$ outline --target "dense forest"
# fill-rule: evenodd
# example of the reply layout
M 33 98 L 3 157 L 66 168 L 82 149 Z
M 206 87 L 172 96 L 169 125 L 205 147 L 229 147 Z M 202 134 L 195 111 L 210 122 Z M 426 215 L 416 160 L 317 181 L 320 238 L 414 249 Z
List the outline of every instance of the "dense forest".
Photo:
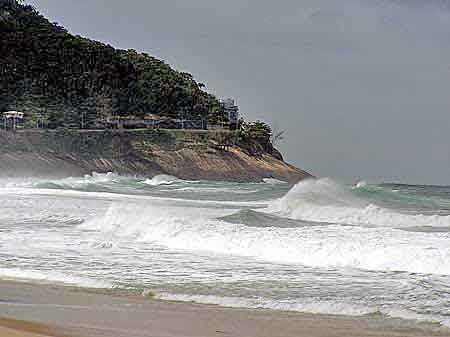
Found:
M 227 118 L 220 113 L 218 100 L 203 90 L 203 85 L 195 81 L 192 75 L 174 70 L 162 61 L 144 53 L 139 53 L 133 50 L 120 50 L 106 44 L 70 34 L 67 30 L 55 23 L 51 23 L 31 6 L 14 0 L 0 0 L 0 111 L 16 110 L 28 112 L 34 118 L 44 119 L 50 128 L 63 127 L 79 127 L 81 122 L 88 127 L 94 125 L 96 120 L 110 116 L 142 116 L 149 113 L 162 116 L 199 120 L 208 120 L 211 124 Z

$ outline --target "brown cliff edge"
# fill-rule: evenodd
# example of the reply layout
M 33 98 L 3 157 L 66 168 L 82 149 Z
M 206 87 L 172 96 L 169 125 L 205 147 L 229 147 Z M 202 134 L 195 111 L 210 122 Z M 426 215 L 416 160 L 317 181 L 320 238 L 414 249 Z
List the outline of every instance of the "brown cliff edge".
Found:
M 101 173 L 112 172 L 121 174 L 151 177 L 160 174 L 172 175 L 182 179 L 248 182 L 258 182 L 265 178 L 274 178 L 292 183 L 313 176 L 308 173 L 283 161 L 281 155 L 274 149 L 270 147 L 270 153 L 255 144 L 246 148 L 238 145 L 225 148 L 221 145 L 225 135 L 216 133 L 172 130 L 115 132 L 96 131 L 64 131 L 52 131 L 0 132 L 0 176 L 15 177 L 28 176 L 51 177 L 78 176 L 95 172 Z

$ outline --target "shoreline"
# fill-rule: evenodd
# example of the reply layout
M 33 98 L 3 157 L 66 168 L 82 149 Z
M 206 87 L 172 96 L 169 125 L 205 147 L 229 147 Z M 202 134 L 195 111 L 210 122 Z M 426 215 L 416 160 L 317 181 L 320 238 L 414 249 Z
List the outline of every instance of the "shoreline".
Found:
M 387 337 L 450 336 L 450 329 L 435 324 L 391 318 L 364 316 L 343 316 L 256 309 L 232 308 L 188 302 L 165 301 L 148 297 L 69 286 L 19 282 L 0 279 L 0 337 L 35 337 L 39 336 L 64 337 L 95 337 L 99 336 L 120 337 L 125 335 L 135 337 L 154 337 L 234 336 L 257 337 L 261 336 L 292 337 L 334 337 L 338 336 Z

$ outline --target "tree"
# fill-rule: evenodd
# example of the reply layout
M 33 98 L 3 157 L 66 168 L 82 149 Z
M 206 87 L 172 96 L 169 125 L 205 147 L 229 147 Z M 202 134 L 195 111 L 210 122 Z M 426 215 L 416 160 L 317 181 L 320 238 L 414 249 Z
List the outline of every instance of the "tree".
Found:
M 284 130 L 279 129 L 276 127 L 274 127 L 270 138 L 271 142 L 274 146 L 285 139 L 286 131 Z
M 181 114 L 200 122 L 205 126 L 211 115 L 215 119 L 219 118 L 218 109 L 219 103 L 216 97 L 206 92 L 202 83 L 197 83 L 191 74 L 176 71 L 164 62 L 146 54 L 141 54 L 133 50 L 118 50 L 108 45 L 70 34 L 67 30 L 49 21 L 36 10 L 25 0 L 0 0 L 0 108 L 4 110 L 22 98 L 30 102 L 41 96 L 49 100 L 48 105 L 55 102 L 61 109 L 46 108 L 39 106 L 39 110 L 51 115 L 55 110 L 55 116 L 48 116 L 52 127 L 73 126 L 91 127 L 95 122 L 97 110 L 102 118 L 113 116 L 143 116 L 149 113 L 174 118 Z M 41 99 L 36 99 L 36 105 L 41 105 Z

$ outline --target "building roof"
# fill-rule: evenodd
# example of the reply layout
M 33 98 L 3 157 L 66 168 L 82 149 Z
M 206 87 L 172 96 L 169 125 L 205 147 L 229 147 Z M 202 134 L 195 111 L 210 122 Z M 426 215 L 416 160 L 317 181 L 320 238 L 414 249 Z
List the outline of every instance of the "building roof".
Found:
M 13 111 L 6 111 L 8 112 L 3 112 L 3 115 L 7 118 L 17 118 L 22 119 L 24 117 L 24 113 L 23 112 Z

